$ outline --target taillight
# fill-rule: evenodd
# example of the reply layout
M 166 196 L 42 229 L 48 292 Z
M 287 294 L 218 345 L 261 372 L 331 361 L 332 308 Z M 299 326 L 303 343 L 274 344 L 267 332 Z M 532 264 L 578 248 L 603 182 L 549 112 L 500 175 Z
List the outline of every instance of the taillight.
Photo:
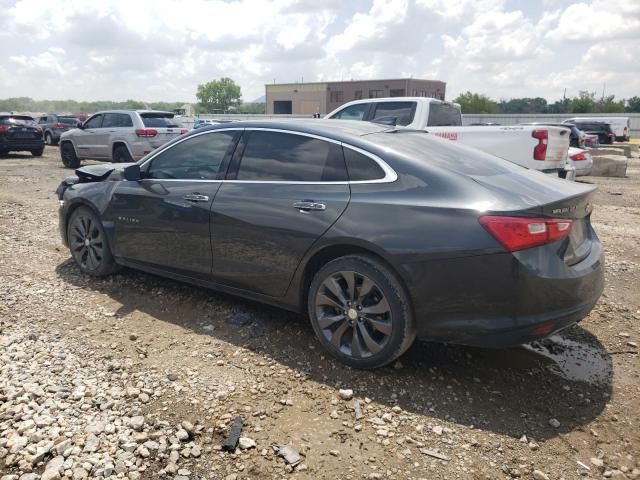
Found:
M 188 133 L 189 130 L 185 129 L 181 129 L 180 133 L 183 134 Z
M 546 156 L 548 141 L 548 130 L 534 130 L 532 133 L 532 137 L 538 139 L 538 144 L 534 148 L 533 156 L 535 160 L 545 160 Z
M 516 251 L 543 245 L 563 239 L 568 235 L 572 224 L 572 220 L 517 217 L 495 216 L 483 216 L 479 218 L 480 224 L 499 242 L 509 251 Z
M 135 130 L 135 132 L 138 137 L 153 137 L 157 135 L 157 130 L 153 129 L 139 129 Z
M 574 161 L 582 161 L 587 160 L 587 158 L 582 151 L 571 156 L 571 159 Z
M 54 123 L 52 126 L 52 128 L 57 129 L 64 129 L 65 127 L 66 126 L 62 123 L 58 122 L 59 123 Z
M 9 131 L 10 127 L 6 125 L 0 125 L 0 132 L 5 132 Z

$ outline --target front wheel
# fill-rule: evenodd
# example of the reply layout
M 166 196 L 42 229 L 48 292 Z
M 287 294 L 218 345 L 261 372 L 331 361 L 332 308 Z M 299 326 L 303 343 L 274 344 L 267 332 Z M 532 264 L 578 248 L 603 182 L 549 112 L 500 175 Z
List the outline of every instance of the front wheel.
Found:
M 77 156 L 74 148 L 72 144 L 68 142 L 64 142 L 60 148 L 60 153 L 62 161 L 65 167 L 70 168 L 76 168 L 80 166 L 80 161 Z
M 341 257 L 330 262 L 321 269 L 312 280 L 308 294 L 308 313 L 315 332 L 322 345 L 335 357 L 344 363 L 356 368 L 368 369 L 381 367 L 392 362 L 403 354 L 413 342 L 416 335 L 415 324 L 409 300 L 400 282 L 392 271 L 376 258 L 364 255 Z
M 86 207 L 80 207 L 72 213 L 67 228 L 67 235 L 70 251 L 75 262 L 84 273 L 95 276 L 105 276 L 116 272 L 120 267 L 115 262 L 109 247 L 105 232 L 99 219 L 93 211 Z
M 31 150 L 32 155 L 35 157 L 39 157 L 43 155 L 44 151 L 44 146 L 42 147 L 37 149 Z

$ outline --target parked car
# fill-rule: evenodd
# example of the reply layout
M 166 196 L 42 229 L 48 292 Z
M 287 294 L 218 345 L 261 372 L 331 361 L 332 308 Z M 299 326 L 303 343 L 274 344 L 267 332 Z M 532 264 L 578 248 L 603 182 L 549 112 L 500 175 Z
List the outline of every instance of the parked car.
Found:
M 576 148 L 584 148 L 585 146 L 584 140 L 585 134 L 574 125 L 569 123 L 558 123 L 536 122 L 529 122 L 527 123 L 521 123 L 518 125 L 543 126 L 550 126 L 562 128 L 567 128 L 570 132 L 570 139 L 569 146 Z
M 328 114 L 325 118 L 329 119 L 370 121 L 383 124 L 401 126 L 410 129 L 426 130 L 428 133 L 470 146 L 528 168 L 565 178 L 567 174 L 565 168 L 569 143 L 567 128 L 524 126 L 463 126 L 460 105 L 432 98 L 418 97 L 393 97 L 360 100 L 349 102 Z
M 64 165 L 71 168 L 78 168 L 82 159 L 106 160 L 114 162 L 130 162 L 141 158 L 167 142 L 187 132 L 173 121 L 174 114 L 170 112 L 143 110 L 110 110 L 96 113 L 86 120 L 79 128 L 65 132 L 60 137 L 60 148 L 61 158 Z
M 307 313 L 321 344 L 339 360 L 357 368 L 375 368 L 394 361 L 411 345 L 415 337 L 480 346 L 503 347 L 541 339 L 581 320 L 592 308 L 603 290 L 603 249 L 590 223 L 595 187 L 557 179 L 422 132 L 364 122 L 310 120 L 241 122 L 199 129 L 171 142 L 135 164 L 85 166 L 58 186 L 60 232 L 81 272 L 101 277 L 126 266 Z
M 26 115 L 22 115 L 5 112 L 0 112 L 0 155 L 5 155 L 12 151 L 29 151 L 34 156 L 41 156 L 44 151 L 44 142 L 42 129 L 36 123 L 33 117 Z
M 590 121 L 579 119 L 572 123 L 579 129 L 590 135 L 597 135 L 600 144 L 612 144 L 615 139 L 615 135 L 609 124 L 604 122 Z
M 223 123 L 228 123 L 232 122 L 232 120 L 226 119 L 196 119 L 193 125 L 193 129 L 196 129 L 201 128 L 205 126 L 222 124 Z
M 43 129 L 44 138 L 46 145 L 57 145 L 59 142 L 61 134 L 67 131 L 78 127 L 82 123 L 79 119 L 73 116 L 53 114 L 47 114 L 39 117 L 38 122 L 39 126 Z
M 588 150 L 571 147 L 569 150 L 569 161 L 575 168 L 576 172 L 576 176 L 584 176 L 590 174 L 593 166 L 593 159 L 591 154 Z
M 629 117 L 584 117 L 580 116 L 565 120 L 566 123 L 587 122 L 603 122 L 609 124 L 615 136 L 615 141 L 629 141 L 629 124 L 630 120 Z
M 581 131 L 584 135 L 584 143 L 586 148 L 599 148 L 600 146 L 598 135 L 591 134 L 587 134 Z

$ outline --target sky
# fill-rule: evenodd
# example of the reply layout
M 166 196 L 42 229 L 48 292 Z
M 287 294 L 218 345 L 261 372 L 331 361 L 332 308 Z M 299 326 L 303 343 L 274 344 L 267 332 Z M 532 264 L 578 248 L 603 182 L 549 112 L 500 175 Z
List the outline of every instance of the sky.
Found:
M 0 0 L 0 98 L 26 96 L 38 99 L 177 101 L 194 102 L 197 85 L 226 75 L 241 85 L 244 102 L 263 96 L 265 83 L 414 77 L 447 81 L 447 100 L 467 91 L 482 93 L 496 99 L 542 96 L 552 101 L 587 90 L 623 98 L 640 94 L 640 0 L 232 0 L 98 0 Z

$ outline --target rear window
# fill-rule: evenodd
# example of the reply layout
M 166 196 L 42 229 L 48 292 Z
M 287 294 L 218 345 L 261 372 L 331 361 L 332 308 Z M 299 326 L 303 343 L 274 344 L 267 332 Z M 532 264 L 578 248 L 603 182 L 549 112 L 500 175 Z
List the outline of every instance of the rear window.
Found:
M 169 116 L 165 114 L 141 114 L 142 121 L 145 127 L 173 128 L 179 128 L 179 126 L 174 119 L 173 116 Z
M 33 117 L 27 116 L 15 115 L 0 117 L 0 124 L 9 125 L 9 124 L 14 125 L 30 125 L 36 123 Z
M 405 126 L 410 124 L 413 120 L 416 106 L 416 102 L 383 102 L 375 104 L 375 111 L 373 115 L 372 121 L 384 122 L 386 121 L 392 125 L 394 120 L 396 125 Z
M 471 176 L 488 176 L 504 174 L 514 171 L 519 171 L 524 168 L 508 161 L 469 147 L 451 142 L 438 140 L 434 136 L 424 132 L 382 133 L 369 134 L 367 138 L 383 148 L 389 148 L 413 162 L 423 162 L 458 173 Z
M 429 106 L 429 114 L 427 126 L 461 126 L 462 124 L 460 110 L 455 106 L 451 104 L 432 102 Z
M 79 123 L 81 123 L 80 120 L 74 117 L 58 117 L 58 121 L 66 125 L 76 125 Z

